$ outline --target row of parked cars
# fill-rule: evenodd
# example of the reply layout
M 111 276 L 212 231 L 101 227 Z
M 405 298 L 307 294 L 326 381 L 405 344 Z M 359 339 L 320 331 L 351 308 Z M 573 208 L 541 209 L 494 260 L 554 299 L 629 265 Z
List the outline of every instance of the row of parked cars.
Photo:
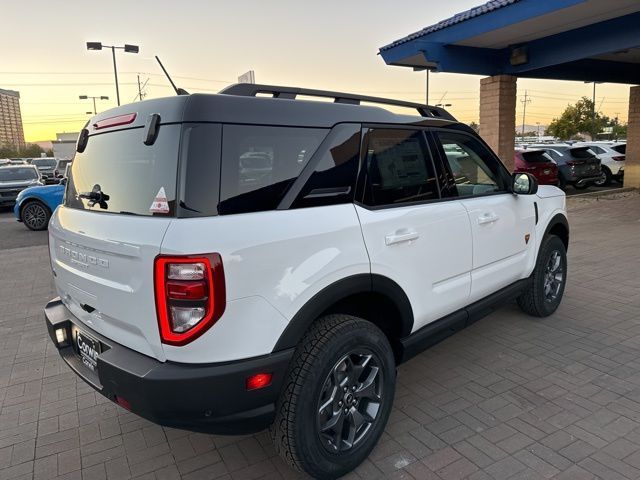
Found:
M 35 159 L 0 159 L 0 207 L 13 207 L 16 218 L 32 230 L 45 230 L 52 213 L 61 202 L 63 197 L 67 173 L 71 160 L 67 160 L 51 158 L 37 158 Z
M 578 142 L 574 143 L 536 144 L 519 145 L 515 153 L 515 171 L 533 174 L 540 184 L 556 185 L 563 189 L 570 185 L 577 189 L 584 189 L 591 185 L 600 186 L 609 186 L 614 180 L 621 183 L 623 179 L 626 154 L 626 143 L 618 142 Z

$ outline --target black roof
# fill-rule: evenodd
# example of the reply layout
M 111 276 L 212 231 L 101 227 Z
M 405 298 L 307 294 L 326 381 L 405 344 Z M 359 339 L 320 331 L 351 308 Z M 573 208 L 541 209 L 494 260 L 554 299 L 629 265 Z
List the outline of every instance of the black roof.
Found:
M 330 128 L 339 123 L 383 123 L 415 125 L 438 125 L 455 123 L 455 118 L 443 109 L 415 103 L 348 94 L 339 92 L 329 92 L 296 88 L 246 84 L 247 86 L 235 85 L 224 90 L 218 94 L 193 94 L 155 99 L 129 104 L 99 113 L 90 120 L 87 127 L 90 133 L 101 133 L 109 129 L 104 129 L 96 132 L 92 126 L 95 122 L 115 116 L 136 113 L 136 119 L 124 128 L 143 126 L 151 113 L 160 115 L 161 123 L 192 122 L 210 122 L 273 125 Z M 416 111 L 416 115 L 402 115 L 377 106 L 359 105 L 360 101 L 368 103 L 379 103 L 395 107 L 404 107 Z M 334 98 L 334 102 L 326 102 L 296 99 L 296 94 Z M 266 92 L 273 95 L 269 97 L 257 96 Z

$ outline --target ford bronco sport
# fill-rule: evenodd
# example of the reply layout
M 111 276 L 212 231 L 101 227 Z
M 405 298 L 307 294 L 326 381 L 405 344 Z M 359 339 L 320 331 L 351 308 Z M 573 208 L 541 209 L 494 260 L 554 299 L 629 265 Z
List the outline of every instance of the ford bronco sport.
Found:
M 96 115 L 81 132 L 62 205 L 53 214 L 49 229 L 50 258 L 58 296 L 44 308 L 49 334 L 67 364 L 101 394 L 142 417 L 172 427 L 228 434 L 253 432 L 269 427 L 276 449 L 290 465 L 317 478 L 333 478 L 347 473 L 366 458 L 383 432 L 393 403 L 397 365 L 490 312 L 501 301 L 515 297 L 523 311 L 540 318 L 552 314 L 561 302 L 567 277 L 568 225 L 563 191 L 551 186 L 539 186 L 528 173 L 511 174 L 475 132 L 438 107 L 340 93 L 260 85 L 235 85 L 215 95 L 185 95 L 127 105 Z M 396 114 L 373 103 L 414 109 L 413 115 Z M 333 102 L 303 100 L 301 96 L 329 97 Z

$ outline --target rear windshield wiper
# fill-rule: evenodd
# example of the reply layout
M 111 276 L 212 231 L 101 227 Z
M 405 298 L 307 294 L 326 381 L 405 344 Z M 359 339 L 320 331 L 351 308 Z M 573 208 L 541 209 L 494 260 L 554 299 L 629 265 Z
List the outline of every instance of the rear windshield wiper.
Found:
M 93 188 L 91 192 L 80 192 L 77 197 L 89 200 L 88 204 L 90 208 L 96 205 L 95 204 L 99 205 L 101 209 L 107 209 L 108 207 L 107 202 L 110 198 L 110 196 L 102 192 L 100 185 L 96 184 Z

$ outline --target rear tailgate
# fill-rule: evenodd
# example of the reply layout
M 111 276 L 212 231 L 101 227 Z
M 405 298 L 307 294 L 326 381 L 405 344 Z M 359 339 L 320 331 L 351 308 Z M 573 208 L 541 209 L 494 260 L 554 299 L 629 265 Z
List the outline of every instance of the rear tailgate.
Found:
M 582 177 L 591 177 L 601 175 L 601 170 L 600 161 L 588 147 L 576 147 L 569 150 L 571 157 L 570 163 L 573 167 L 575 174 Z
M 155 257 L 159 254 L 164 234 L 175 216 L 177 175 L 181 124 L 161 125 L 154 145 L 144 145 L 144 127 L 129 128 L 90 135 L 84 152 L 76 154 L 70 170 L 64 204 L 53 215 L 49 229 L 50 253 L 56 288 L 65 305 L 83 323 L 105 337 L 139 352 L 161 360 L 165 359 L 160 341 L 154 297 L 153 270 Z
M 153 276 L 153 263 L 160 250 L 160 243 L 171 221 L 166 219 L 103 214 L 78 210 L 60 206 L 49 225 L 49 239 L 50 253 L 57 291 L 63 302 L 75 316 L 93 330 L 118 343 L 160 360 L 164 360 L 159 335 L 154 299 Z

